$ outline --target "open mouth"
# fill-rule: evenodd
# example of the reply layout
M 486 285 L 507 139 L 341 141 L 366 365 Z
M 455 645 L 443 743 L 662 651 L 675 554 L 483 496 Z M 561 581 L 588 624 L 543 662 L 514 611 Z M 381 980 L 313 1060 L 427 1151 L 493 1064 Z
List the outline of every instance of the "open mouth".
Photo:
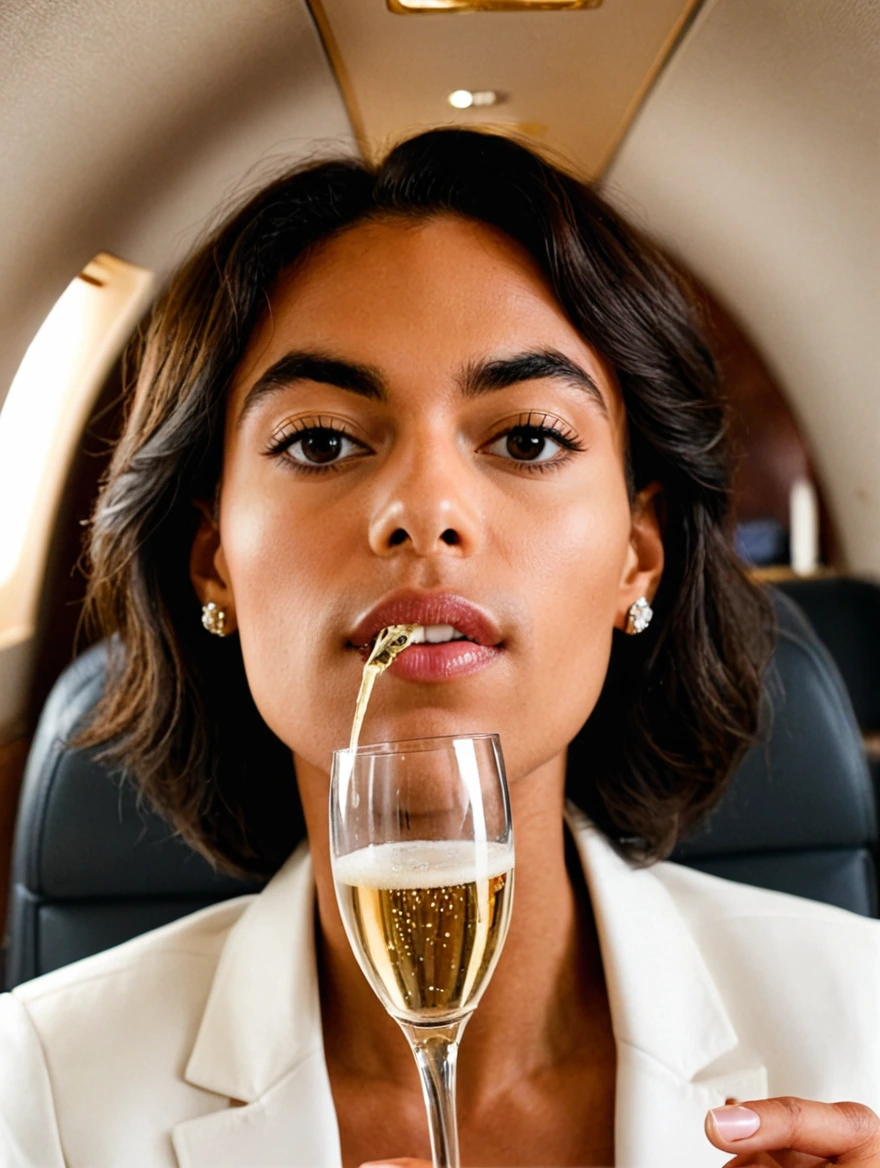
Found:
M 381 630 L 393 625 L 416 626 L 415 633 L 409 645 L 397 654 L 388 671 L 399 679 L 428 682 L 450 680 L 479 671 L 501 656 L 504 645 L 501 628 L 487 611 L 463 596 L 451 593 L 427 593 L 409 589 L 389 596 L 364 615 L 350 631 L 347 647 L 358 652 L 364 662 L 368 660 Z
M 489 613 L 466 598 L 452 593 L 421 593 L 415 590 L 406 590 L 391 595 L 365 614 L 350 630 L 348 644 L 362 651 L 371 649 L 379 632 L 384 628 L 398 624 L 419 626 L 412 643 L 404 653 L 410 653 L 418 646 L 431 646 L 463 641 L 486 647 L 498 647 L 502 640 L 501 629 Z
M 418 645 L 435 645 L 444 644 L 456 641 L 467 641 L 477 644 L 476 640 L 460 630 L 449 624 L 433 624 L 431 625 L 419 625 L 410 642 L 411 646 Z M 381 629 L 377 631 L 364 645 L 356 646 L 363 654 L 369 654 L 374 646 Z

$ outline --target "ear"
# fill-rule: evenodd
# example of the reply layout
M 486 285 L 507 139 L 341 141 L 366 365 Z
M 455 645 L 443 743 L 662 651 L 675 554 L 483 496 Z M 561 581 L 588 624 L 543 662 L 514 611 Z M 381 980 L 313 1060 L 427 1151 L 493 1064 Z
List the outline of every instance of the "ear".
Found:
M 620 585 L 618 610 L 615 620 L 615 627 L 625 631 L 630 606 L 641 597 L 645 597 L 651 605 L 658 589 L 664 566 L 664 548 L 662 538 L 662 515 L 664 502 L 661 485 L 655 482 L 640 490 L 632 504 L 630 544 Z
M 219 523 L 210 505 L 202 500 L 194 500 L 194 505 L 200 513 L 200 522 L 193 541 L 190 558 L 190 575 L 194 589 L 202 605 L 211 601 L 226 612 L 225 630 L 230 633 L 236 629 L 235 607 L 233 594 L 221 541 Z

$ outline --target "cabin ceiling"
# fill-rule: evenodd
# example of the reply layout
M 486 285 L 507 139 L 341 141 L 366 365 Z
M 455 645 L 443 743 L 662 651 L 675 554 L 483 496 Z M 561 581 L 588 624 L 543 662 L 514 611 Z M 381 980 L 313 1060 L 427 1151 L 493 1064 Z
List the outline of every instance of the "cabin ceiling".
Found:
M 334 148 L 356 149 L 347 112 L 310 13 L 302 0 L 21 0 L 0 5 L 0 220 L 4 229 L 0 256 L 0 402 L 29 341 L 68 282 L 97 252 L 108 252 L 165 276 L 204 228 L 220 202 L 256 182 L 280 162 Z
M 312 0 L 312 6 L 325 34 L 364 152 L 382 154 L 401 137 L 438 124 L 491 125 L 518 132 L 576 162 L 580 173 L 593 176 L 600 174 L 690 15 L 698 6 L 698 0 L 607 0 L 598 8 L 565 11 L 432 13 L 419 16 L 393 15 L 382 0 Z M 491 108 L 453 109 L 447 99 L 451 91 L 496 91 L 505 99 Z
M 304 0 L 20 0 L 0 5 L 0 218 L 5 236 L 0 258 L 0 402 L 31 338 L 65 285 L 98 251 L 109 251 L 164 277 L 204 228 L 216 207 L 287 161 L 340 149 L 375 153 L 411 130 L 435 124 L 491 124 L 513 127 L 605 182 L 613 197 L 679 255 L 736 315 L 759 345 L 808 433 L 851 568 L 880 573 L 880 400 L 877 388 L 877 225 L 880 7 L 875 0 L 607 0 L 598 8 L 569 12 L 393 16 L 382 0 L 314 0 L 314 15 Z M 454 111 L 444 100 L 456 88 L 499 90 L 508 100 L 487 110 Z

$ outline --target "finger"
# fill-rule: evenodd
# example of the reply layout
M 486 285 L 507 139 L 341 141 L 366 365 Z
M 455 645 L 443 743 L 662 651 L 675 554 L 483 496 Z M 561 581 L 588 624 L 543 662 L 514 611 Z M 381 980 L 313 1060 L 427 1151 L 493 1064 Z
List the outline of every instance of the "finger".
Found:
M 737 1156 L 725 1164 L 722 1168 L 780 1168 L 780 1162 L 776 1157 L 772 1156 L 769 1153 L 759 1152 L 753 1155 Z M 812 1163 L 821 1163 L 821 1161 L 816 1160 Z
M 826 1159 L 834 1157 L 839 1165 L 849 1165 L 853 1168 L 880 1168 L 880 1119 L 869 1108 L 853 1102 L 825 1103 L 791 1097 L 780 1097 L 772 1099 L 753 1101 L 737 1106 L 717 1108 L 706 1115 L 706 1135 L 716 1147 L 746 1157 L 751 1153 L 792 1151 Z
M 735 1157 L 727 1162 L 722 1168 L 817 1168 L 828 1165 L 828 1161 L 823 1157 L 817 1157 L 802 1153 L 787 1150 L 773 1153 L 759 1152 Z

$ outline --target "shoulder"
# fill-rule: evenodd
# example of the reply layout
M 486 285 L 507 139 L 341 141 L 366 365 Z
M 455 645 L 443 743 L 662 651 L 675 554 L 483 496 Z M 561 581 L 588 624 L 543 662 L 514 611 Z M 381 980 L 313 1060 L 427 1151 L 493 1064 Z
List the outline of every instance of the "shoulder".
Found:
M 829 905 L 802 897 L 769 890 L 710 875 L 677 863 L 666 861 L 654 865 L 650 870 L 672 898 L 678 911 L 695 931 L 736 928 L 739 922 L 763 933 L 782 927 L 820 937 L 824 935 L 844 935 L 880 955 L 880 921 Z
M 7 1168 L 63 1168 L 64 1162 L 54 1111 L 51 1084 L 40 1041 L 25 1008 L 9 993 L 0 996 L 0 1048 L 4 1052 L 0 1062 L 0 1098 L 4 1111 L 0 1120 L 0 1162 Z
M 766 981 L 776 969 L 803 981 L 822 976 L 839 977 L 841 967 L 846 967 L 846 976 L 880 1004 L 880 921 L 839 908 L 793 895 L 763 889 L 703 873 L 675 863 L 662 862 L 650 870 L 665 889 L 705 956 L 718 953 L 737 964 L 754 961 L 759 951 Z
M 147 1111 L 187 1117 L 205 1106 L 180 1080 L 225 942 L 253 897 L 245 897 L 213 906 L 107 951 L 27 982 L 0 997 L 0 1160 L 5 1168 L 63 1168 L 62 1142 L 71 1163 L 113 1163 L 111 1153 L 100 1141 L 128 1138 L 133 1133 L 114 1132 L 111 1112 L 138 1119 L 137 1143 L 155 1152 L 154 1163 L 171 1162 L 164 1146 L 168 1139 Z M 81 1128 L 91 1128 L 94 1136 L 84 1140 Z M 144 1090 L 148 1083 L 150 1102 L 145 1104 Z M 83 1160 L 80 1144 L 90 1149 Z
M 221 902 L 116 947 L 20 985 L 0 999 L 0 1163 L 5 1168 L 59 1168 L 65 1163 L 94 1167 L 119 1164 L 122 1149 L 137 1148 L 145 1163 L 170 1166 L 176 1162 L 169 1135 L 176 1125 L 228 1106 L 227 1095 L 189 1076 L 189 1067 L 203 1021 L 230 961 L 243 967 L 245 990 L 254 969 L 270 961 L 272 937 L 285 928 L 307 930 L 311 921 L 312 889 L 308 850 L 299 848 L 262 893 Z M 39 1132 L 49 1132 L 64 1149 L 66 1160 L 48 1155 L 44 1147 L 18 1156 L 18 1147 Z
M 23 1008 L 44 1051 L 54 1081 L 56 1068 L 87 1064 L 94 1054 L 96 1060 L 126 1047 L 132 1051 L 146 1044 L 169 1065 L 184 1058 L 188 1042 L 191 1047 L 224 946 L 233 928 L 255 897 L 247 896 L 214 905 L 106 951 L 74 963 L 16 987 L 10 996 Z
M 880 1034 L 880 922 L 833 906 L 725 880 L 667 862 L 651 869 L 673 901 L 712 976 L 742 1042 L 765 1052 L 772 1092 L 794 1094 L 828 1098 L 844 1092 L 877 1108 L 880 1104 L 876 1086 L 880 1077 L 880 1050 L 866 1036 Z
M 211 906 L 110 949 L 29 981 L 15 988 L 11 994 L 36 1018 L 49 1018 L 57 1010 L 70 1022 L 69 1008 L 75 1005 L 77 1012 L 86 1009 L 90 1000 L 100 1005 L 102 1017 L 118 1001 L 130 998 L 143 1002 L 152 984 L 161 981 L 164 986 L 163 998 L 167 1004 L 170 988 L 194 987 L 203 982 L 209 984 L 228 934 L 255 897 L 245 896 Z

